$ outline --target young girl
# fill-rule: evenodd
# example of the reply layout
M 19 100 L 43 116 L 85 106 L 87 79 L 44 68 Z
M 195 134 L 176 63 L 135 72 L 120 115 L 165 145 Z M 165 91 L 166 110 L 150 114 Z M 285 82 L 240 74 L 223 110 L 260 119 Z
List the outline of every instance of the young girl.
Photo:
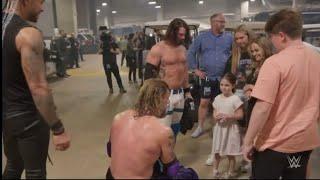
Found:
M 233 89 L 234 91 L 236 81 L 236 77 L 231 73 L 227 73 L 221 80 L 220 85 L 220 89 L 222 93 L 215 98 L 213 104 L 214 111 L 213 113 L 213 117 L 216 122 L 213 131 L 213 138 L 212 153 L 215 158 L 213 170 L 213 175 L 216 179 L 222 175 L 218 170 L 221 156 L 227 156 L 229 161 L 228 170 L 226 174 L 226 178 L 231 178 L 236 176 L 235 169 L 235 156 L 241 155 L 241 138 L 238 125 L 237 120 L 243 118 L 243 112 L 242 105 L 243 103 L 238 96 L 233 94 Z

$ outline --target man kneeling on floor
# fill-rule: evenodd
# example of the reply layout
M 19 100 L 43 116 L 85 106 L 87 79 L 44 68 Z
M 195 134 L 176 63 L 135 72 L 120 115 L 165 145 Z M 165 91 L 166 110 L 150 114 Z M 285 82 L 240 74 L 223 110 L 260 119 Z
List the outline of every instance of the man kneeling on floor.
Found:
M 182 166 L 176 158 L 174 151 L 175 139 L 171 128 L 160 123 L 160 118 L 162 118 L 166 115 L 166 111 L 169 101 L 169 95 L 170 95 L 168 86 L 164 81 L 157 79 L 151 79 L 146 81 L 140 90 L 138 100 L 134 108 L 120 113 L 115 116 L 110 132 L 109 142 L 107 144 L 107 152 L 111 160 L 111 164 L 106 175 L 106 179 L 138 179 L 153 178 L 192 179 L 198 179 L 198 175 L 193 169 Z M 161 173 L 157 172 L 154 168 L 158 163 L 159 159 L 163 165 Z

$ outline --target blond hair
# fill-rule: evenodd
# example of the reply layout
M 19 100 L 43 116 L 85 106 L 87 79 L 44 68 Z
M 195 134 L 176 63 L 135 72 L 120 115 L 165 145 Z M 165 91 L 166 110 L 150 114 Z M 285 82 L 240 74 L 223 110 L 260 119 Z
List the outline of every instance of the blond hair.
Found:
M 237 70 L 241 54 L 241 48 L 236 45 L 235 38 L 232 45 L 232 57 L 231 68 L 231 72 L 235 74 Z M 248 44 L 255 38 L 255 34 L 248 28 L 247 27 L 246 25 L 242 24 L 241 24 L 234 30 L 234 34 L 238 33 L 236 32 L 241 32 L 245 33 L 248 37 Z
M 153 116 L 160 117 L 163 115 L 164 109 L 163 110 L 164 104 L 164 96 L 169 93 L 169 88 L 166 82 L 163 81 L 159 79 L 149 79 L 144 82 L 144 83 L 139 92 L 138 99 L 137 103 L 136 103 L 134 108 L 137 113 L 137 116 L 142 116 L 149 115 Z
M 261 67 L 264 62 L 268 57 L 272 56 L 272 45 L 270 41 L 264 37 L 261 37 L 254 39 L 249 43 L 248 50 L 250 56 L 253 62 L 253 66 L 256 68 L 257 67 Z M 264 57 L 262 61 L 261 62 L 257 62 L 253 56 L 252 57 L 251 50 L 250 50 L 253 43 L 257 44 L 262 49 L 264 53 Z

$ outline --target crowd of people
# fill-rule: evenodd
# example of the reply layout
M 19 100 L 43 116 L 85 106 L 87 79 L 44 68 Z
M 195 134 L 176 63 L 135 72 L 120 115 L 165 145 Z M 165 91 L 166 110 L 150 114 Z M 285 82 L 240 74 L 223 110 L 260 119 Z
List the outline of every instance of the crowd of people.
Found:
M 300 13 L 290 9 L 277 11 L 267 22 L 265 28 L 267 36 L 256 36 L 245 26 L 241 25 L 235 29 L 234 34 L 223 31 L 226 20 L 222 13 L 213 14 L 210 18 L 211 29 L 197 37 L 187 50 L 185 42 L 189 42 L 190 34 L 188 25 L 184 20 L 177 18 L 171 21 L 162 40 L 153 46 L 147 56 L 144 74 L 142 70 L 142 49 L 143 39 L 142 34 L 129 35 L 127 42 L 123 41 L 118 45 L 110 33 L 103 32 L 101 36 L 101 51 L 110 93 L 114 93 L 110 73 L 115 75 L 121 93 L 125 93 L 115 56 L 123 51 L 129 67 L 129 80 L 137 81 L 135 76 L 137 65 L 140 79 L 144 80 L 134 107 L 116 115 L 111 126 L 109 139 L 106 144 L 106 152 L 111 159 L 110 165 L 106 172 L 106 178 L 111 179 L 127 178 L 180 179 L 198 179 L 199 175 L 196 170 L 182 165 L 177 158 L 174 149 L 182 124 L 181 118 L 186 103 L 193 99 L 190 88 L 188 71 L 192 71 L 201 81 L 201 97 L 198 115 L 198 124 L 191 136 L 196 138 L 202 135 L 209 104 L 213 109 L 210 119 L 214 121 L 211 153 L 206 164 L 213 165 L 212 178 L 234 178 L 238 176 L 235 157 L 241 155 L 246 162 L 241 165 L 255 179 L 306 178 L 310 153 L 320 145 L 319 127 L 320 115 L 320 79 L 315 77 L 320 77 L 320 54 L 302 42 L 302 22 Z M 12 11 L 8 11 L 4 20 L 6 23 L 3 41 L 4 58 L 3 129 L 4 152 L 7 158 L 3 178 L 19 179 L 25 168 L 27 178 L 46 178 L 46 164 L 49 141 L 49 131 L 53 131 L 53 141 L 57 150 L 66 150 L 70 145 L 70 138 L 57 114 L 52 95 L 44 74 L 43 43 L 41 32 L 26 21 L 36 22 L 39 14 L 43 11 L 42 0 L 28 1 L 17 1 L 15 13 L 10 19 L 6 19 Z M 222 173 L 219 167 L 222 156 L 227 156 L 228 162 L 227 173 Z
M 84 61 L 83 54 L 83 45 L 78 38 L 76 38 L 74 33 L 66 34 L 63 30 L 59 30 L 58 34 L 52 37 L 50 44 L 50 48 L 46 48 L 46 46 L 44 46 L 45 60 L 44 58 L 45 62 L 50 61 L 54 61 L 56 65 L 56 75 L 59 77 L 67 77 L 71 76 L 66 72 L 67 68 L 80 68 L 79 61 L 80 58 L 83 62 Z

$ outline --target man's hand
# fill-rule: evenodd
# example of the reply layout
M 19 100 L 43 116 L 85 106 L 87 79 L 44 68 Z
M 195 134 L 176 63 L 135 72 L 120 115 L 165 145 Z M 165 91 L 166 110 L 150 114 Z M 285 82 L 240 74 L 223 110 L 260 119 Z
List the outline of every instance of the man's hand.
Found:
M 253 153 L 254 149 L 252 143 L 248 144 L 244 144 L 242 147 L 242 151 L 244 159 L 249 162 L 252 160 Z
M 64 151 L 69 148 L 70 144 L 70 139 L 71 141 L 70 135 L 65 132 L 59 135 L 53 135 L 53 142 L 55 146 L 56 150 L 63 151 Z
M 188 93 L 185 93 L 185 99 L 192 99 L 193 101 L 193 98 L 190 92 L 186 92 Z
M 205 79 L 206 75 L 206 73 L 200 70 L 196 69 L 195 72 L 196 75 L 202 79 Z

